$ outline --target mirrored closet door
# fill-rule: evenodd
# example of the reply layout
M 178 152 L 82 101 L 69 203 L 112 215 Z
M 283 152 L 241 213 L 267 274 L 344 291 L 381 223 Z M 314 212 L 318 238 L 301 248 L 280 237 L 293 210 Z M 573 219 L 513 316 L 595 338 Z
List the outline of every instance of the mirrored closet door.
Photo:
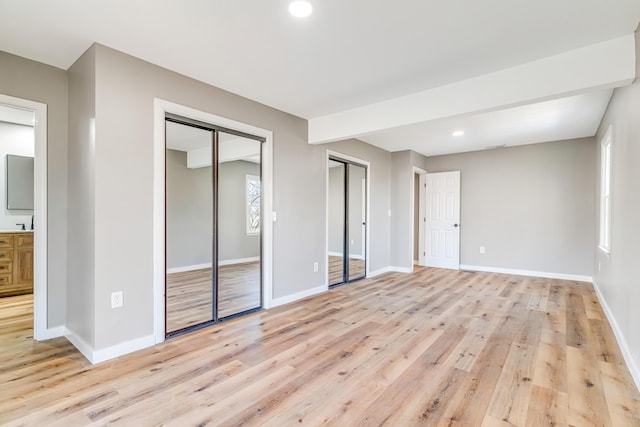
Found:
M 329 286 L 335 286 L 364 278 L 366 274 L 366 207 L 367 171 L 365 166 L 343 160 L 338 158 L 330 157 L 328 166 L 328 272 Z
M 262 305 L 261 262 L 261 201 L 262 197 L 261 174 L 261 139 L 229 130 L 190 120 L 172 116 L 166 118 L 166 301 L 166 334 L 170 336 L 260 309 Z

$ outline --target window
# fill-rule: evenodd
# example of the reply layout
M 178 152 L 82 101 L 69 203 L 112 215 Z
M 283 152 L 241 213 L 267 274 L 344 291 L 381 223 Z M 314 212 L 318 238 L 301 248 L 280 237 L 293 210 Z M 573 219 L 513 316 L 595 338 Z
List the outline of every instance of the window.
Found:
M 261 186 L 260 177 L 256 176 L 248 175 L 246 177 L 246 234 L 260 234 L 261 210 Z
M 600 225 L 599 247 L 604 251 L 610 253 L 611 237 L 611 170 L 612 130 L 610 125 L 607 131 L 601 142 L 601 164 L 600 187 Z

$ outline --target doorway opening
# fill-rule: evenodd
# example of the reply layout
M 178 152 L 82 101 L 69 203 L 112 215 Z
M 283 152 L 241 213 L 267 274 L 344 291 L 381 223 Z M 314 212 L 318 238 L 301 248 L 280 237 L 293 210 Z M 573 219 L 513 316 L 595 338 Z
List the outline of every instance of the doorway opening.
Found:
M 166 155 L 165 159 L 166 265 L 165 299 L 166 336 L 172 336 L 260 310 L 262 306 L 262 202 L 262 148 L 265 138 L 178 116 L 167 114 L 165 122 Z
M 0 167 L 0 196 L 2 206 L 0 210 L 0 297 L 17 299 L 21 308 L 34 314 L 22 318 L 33 324 L 33 338 L 40 340 L 49 339 L 60 335 L 59 328 L 48 329 L 47 320 L 47 242 L 46 238 L 47 204 L 46 179 L 47 172 L 46 127 L 46 105 L 31 101 L 4 95 L 0 95 Z
M 341 285 L 365 278 L 367 273 L 367 181 L 368 169 L 367 165 L 348 160 L 330 154 L 328 161 L 328 185 L 327 200 L 328 222 L 328 249 L 327 258 L 329 287 Z

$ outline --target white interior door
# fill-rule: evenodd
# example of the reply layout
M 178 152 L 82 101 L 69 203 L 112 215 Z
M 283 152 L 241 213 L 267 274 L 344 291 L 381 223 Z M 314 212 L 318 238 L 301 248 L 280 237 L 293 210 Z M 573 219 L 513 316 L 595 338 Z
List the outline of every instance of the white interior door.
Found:
M 425 239 L 426 243 L 425 254 L 425 262 L 427 266 L 452 269 L 459 269 L 460 235 L 460 171 L 438 173 L 427 173 L 426 178 L 426 204 Z

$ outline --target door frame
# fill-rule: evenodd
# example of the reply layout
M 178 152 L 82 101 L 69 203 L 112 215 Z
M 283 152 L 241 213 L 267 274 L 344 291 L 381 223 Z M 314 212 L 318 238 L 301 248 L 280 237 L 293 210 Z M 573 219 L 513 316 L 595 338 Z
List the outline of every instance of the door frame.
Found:
M 156 344 L 163 342 L 165 338 L 165 278 L 166 274 L 165 257 L 166 246 L 165 225 L 165 159 L 166 155 L 165 138 L 165 120 L 166 114 L 172 114 L 226 128 L 265 138 L 262 148 L 262 190 L 264 199 L 262 203 L 262 222 L 261 226 L 262 236 L 262 307 L 266 309 L 272 307 L 273 295 L 273 194 L 273 134 L 271 130 L 264 129 L 158 98 L 154 98 L 154 143 L 153 244 L 153 294 L 154 336 Z
M 325 162 L 325 249 L 324 253 L 325 271 L 325 286 L 329 289 L 329 264 L 328 260 L 329 244 L 329 162 L 331 157 L 341 159 L 349 163 L 354 163 L 366 167 L 366 195 L 365 193 L 366 203 L 365 240 L 365 278 L 369 277 L 370 271 L 370 223 L 371 219 L 370 214 L 370 186 L 371 166 L 370 162 L 332 150 L 327 149 Z
M 48 328 L 48 303 L 47 242 L 47 146 L 47 104 L 1 94 L 0 94 L 0 104 L 34 112 L 35 118 L 34 129 L 34 271 L 33 295 L 34 299 L 34 318 L 33 327 L 35 340 L 39 341 L 54 338 L 62 335 L 60 328 Z
M 419 220 L 418 239 L 418 265 L 423 266 L 425 265 L 425 235 L 424 231 L 425 223 L 425 213 L 426 201 L 425 197 L 426 193 L 424 183 L 425 185 L 427 171 L 414 165 L 412 169 L 411 192 L 411 210 L 410 208 L 411 216 L 411 234 L 411 268 L 413 269 L 414 262 L 413 257 L 414 249 L 415 225 L 415 175 L 418 174 L 420 178 L 419 183 L 420 187 L 419 192 L 419 197 L 417 202 L 419 205 L 419 217 L 423 220 Z

